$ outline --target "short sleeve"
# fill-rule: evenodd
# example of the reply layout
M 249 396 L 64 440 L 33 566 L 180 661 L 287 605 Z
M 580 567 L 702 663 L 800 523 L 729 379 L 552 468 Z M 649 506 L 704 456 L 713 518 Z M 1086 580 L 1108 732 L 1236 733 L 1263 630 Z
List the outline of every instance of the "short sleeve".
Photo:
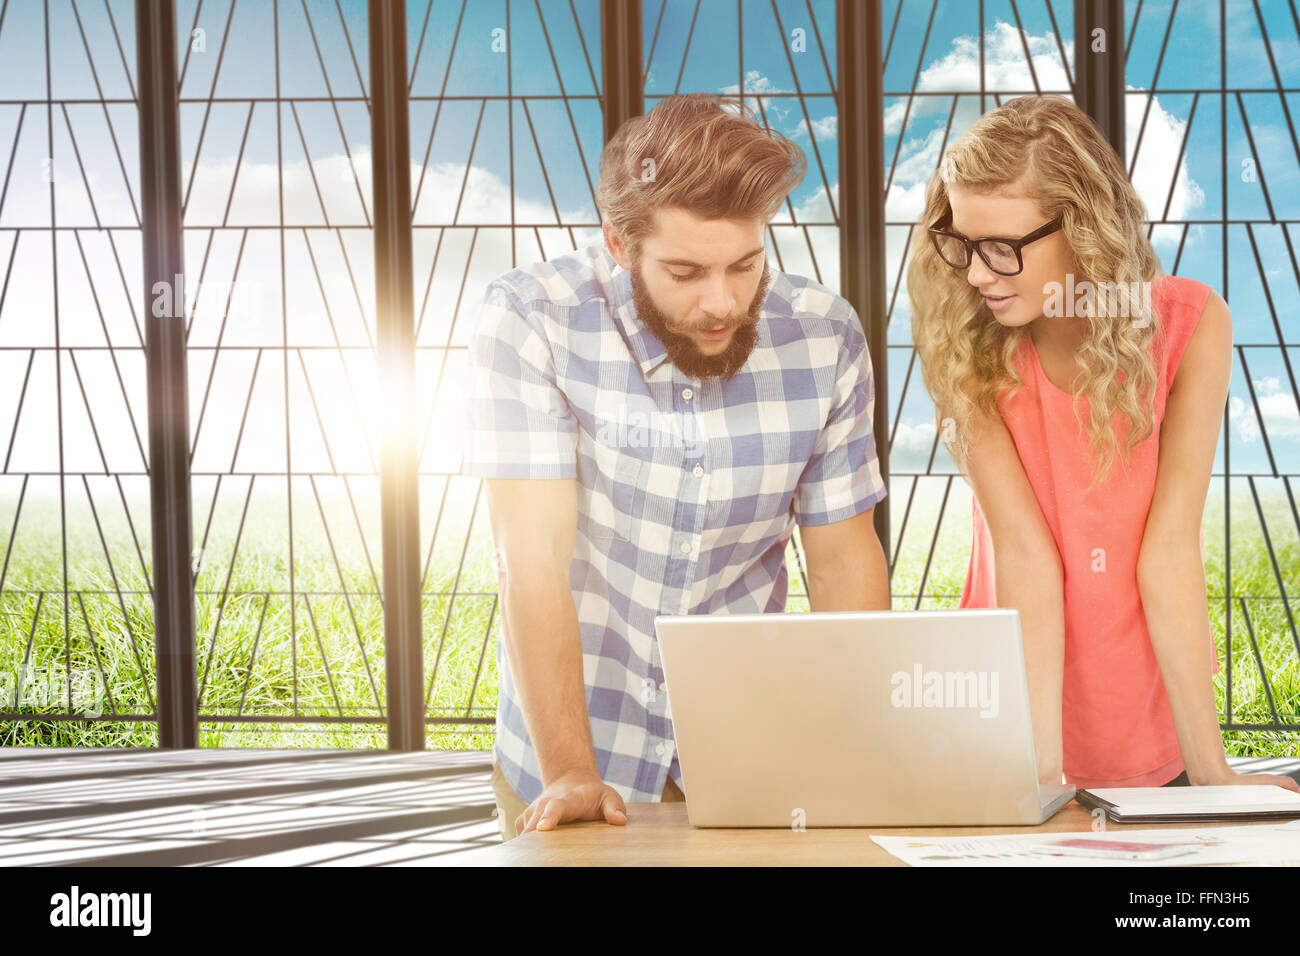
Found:
M 793 497 L 793 514 L 798 525 L 821 525 L 848 519 L 869 509 L 886 497 L 887 491 L 880 473 L 873 433 L 874 401 L 874 382 L 869 350 L 855 310 L 845 304 L 845 319 L 831 409 L 827 422 L 816 440 L 813 453 L 802 473 Z
M 1165 352 L 1163 356 L 1166 388 L 1171 387 L 1184 354 L 1198 326 L 1212 291 L 1209 285 L 1188 277 L 1162 275 L 1152 293 L 1160 319 L 1165 328 L 1164 343 Z
M 558 385 L 551 348 L 538 315 L 525 309 L 516 293 L 500 280 L 494 280 L 487 288 L 469 339 L 467 424 L 463 474 L 491 478 L 569 478 L 577 476 L 577 420 Z

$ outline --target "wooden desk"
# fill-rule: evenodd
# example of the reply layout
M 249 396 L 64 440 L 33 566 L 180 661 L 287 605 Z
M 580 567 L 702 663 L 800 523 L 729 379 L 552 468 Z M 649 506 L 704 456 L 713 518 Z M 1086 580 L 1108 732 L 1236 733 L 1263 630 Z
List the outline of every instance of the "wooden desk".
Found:
M 892 828 L 887 827 L 782 829 L 732 828 L 697 829 L 690 826 L 684 802 L 627 803 L 628 824 L 619 827 L 602 822 L 569 823 L 550 831 L 532 831 L 506 843 L 464 855 L 456 862 L 476 866 L 533 866 L 566 865 L 590 866 L 793 865 L 906 866 L 871 840 L 871 834 L 944 836 L 1043 833 L 1092 832 L 1093 818 L 1088 810 L 1073 801 L 1040 827 Z M 1106 822 L 1107 831 L 1222 826 L 1231 824 L 1163 824 L 1122 825 Z

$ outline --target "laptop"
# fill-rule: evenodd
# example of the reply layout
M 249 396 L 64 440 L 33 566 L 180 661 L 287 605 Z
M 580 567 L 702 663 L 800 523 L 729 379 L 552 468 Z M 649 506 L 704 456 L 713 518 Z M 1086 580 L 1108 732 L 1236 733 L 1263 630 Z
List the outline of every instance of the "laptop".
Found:
M 673 724 L 689 820 L 696 827 L 795 827 L 1039 825 L 1074 797 L 1074 786 L 1038 784 L 1018 611 L 1014 609 L 965 609 L 905 612 L 893 611 L 660 616 L 654 621 L 664 669 L 668 712 Z

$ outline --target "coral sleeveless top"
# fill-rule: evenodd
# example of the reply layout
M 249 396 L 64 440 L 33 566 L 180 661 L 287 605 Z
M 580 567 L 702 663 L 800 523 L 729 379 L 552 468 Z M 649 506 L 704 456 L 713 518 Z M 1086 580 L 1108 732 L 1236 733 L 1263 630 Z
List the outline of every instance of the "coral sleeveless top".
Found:
M 1155 433 L 1134 449 L 1126 470 L 1118 447 L 1110 471 L 1094 491 L 1087 492 L 1095 459 L 1085 430 L 1075 423 L 1071 396 L 1048 381 L 1030 337 L 1026 336 L 1012 358 L 1026 383 L 1013 398 L 998 397 L 1002 415 L 1062 559 L 1065 634 L 1062 703 L 1063 768 L 1067 782 L 1082 787 L 1161 785 L 1184 770 L 1169 703 L 1151 643 L 1136 579 L 1136 563 L 1155 484 L 1159 446 L 1159 430 L 1176 370 L 1210 294 L 1209 286 L 1192 279 L 1157 274 L 1152 287 L 1152 304 L 1165 332 L 1163 343 L 1155 336 L 1149 348 L 1156 362 Z M 996 607 L 993 545 L 979 505 L 972 495 L 973 526 L 972 551 L 960 607 Z M 1111 421 L 1120 442 L 1127 435 L 1128 421 L 1117 411 Z M 1220 668 L 1211 636 L 1205 635 L 1214 673 Z M 1086 427 L 1089 400 L 1078 397 L 1080 416 Z

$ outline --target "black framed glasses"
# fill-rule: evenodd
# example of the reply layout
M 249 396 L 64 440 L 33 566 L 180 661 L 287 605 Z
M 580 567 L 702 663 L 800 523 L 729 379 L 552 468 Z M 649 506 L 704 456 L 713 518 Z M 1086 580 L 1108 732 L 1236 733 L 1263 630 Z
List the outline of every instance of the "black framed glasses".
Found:
M 1002 237 L 986 237 L 972 240 L 947 231 L 943 228 L 951 224 L 951 215 L 946 215 L 937 225 L 929 228 L 930 237 L 940 257 L 954 268 L 965 269 L 969 267 L 972 247 L 992 272 L 1004 276 L 1015 276 L 1023 270 L 1022 247 L 1061 229 L 1061 220 L 1057 218 L 1036 230 L 1018 239 Z

